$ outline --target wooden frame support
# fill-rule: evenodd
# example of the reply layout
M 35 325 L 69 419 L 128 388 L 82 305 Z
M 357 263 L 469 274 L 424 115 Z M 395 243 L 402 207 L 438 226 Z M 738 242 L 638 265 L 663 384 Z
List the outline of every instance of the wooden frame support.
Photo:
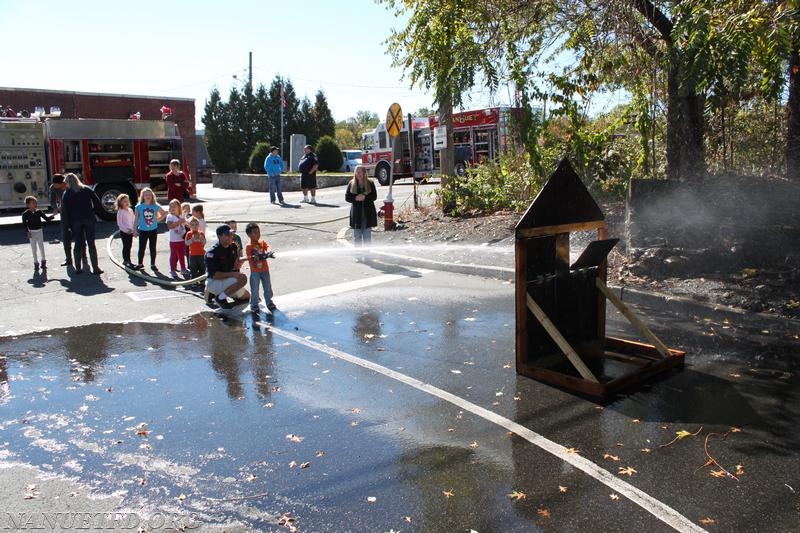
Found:
M 584 379 L 596 383 L 600 383 L 597 378 L 585 364 L 578 354 L 563 336 L 541 308 L 528 293 L 527 298 L 527 306 L 566 356 L 575 368 Z

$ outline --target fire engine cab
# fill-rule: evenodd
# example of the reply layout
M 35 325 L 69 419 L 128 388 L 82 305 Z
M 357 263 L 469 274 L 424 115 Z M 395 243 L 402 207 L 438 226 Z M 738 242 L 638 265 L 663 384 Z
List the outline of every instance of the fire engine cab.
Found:
M 362 135 L 363 163 L 369 175 L 376 177 L 382 185 L 388 185 L 390 172 L 393 179 L 412 177 L 416 179 L 422 179 L 438 172 L 441 168 L 438 150 L 434 150 L 433 132 L 440 124 L 437 116 L 425 118 L 411 117 L 411 131 L 408 119 L 404 120 L 400 135 L 393 139 L 388 135 L 384 124 L 380 124 L 373 130 Z M 513 117 L 518 113 L 518 109 L 503 106 L 453 113 L 453 142 L 455 150 L 455 170 L 458 175 L 463 175 L 467 168 L 495 158 L 503 151 L 514 146 L 518 138 L 512 125 Z
M 182 156 L 182 147 L 177 125 L 173 122 L 150 120 L 89 119 L 48 119 L 43 122 L 36 119 L 18 118 L 1 118 L 0 126 L 0 209 L 24 207 L 24 197 L 31 195 L 36 197 L 40 206 L 49 206 L 49 177 L 57 173 L 75 173 L 98 194 L 103 208 L 96 214 L 104 220 L 114 220 L 116 215 L 115 198 L 122 193 L 127 193 L 135 205 L 139 189 L 146 187 L 160 188 L 169 169 L 169 161 L 174 158 L 181 161 L 188 177 L 187 163 Z

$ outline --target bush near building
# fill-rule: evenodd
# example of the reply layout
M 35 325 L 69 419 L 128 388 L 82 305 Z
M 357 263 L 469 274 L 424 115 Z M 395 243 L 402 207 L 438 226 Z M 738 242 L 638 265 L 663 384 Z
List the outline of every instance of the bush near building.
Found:
M 338 170 L 342 165 L 343 161 L 341 149 L 334 138 L 330 136 L 323 136 L 318 141 L 316 149 L 316 153 L 320 170 L 333 172 Z

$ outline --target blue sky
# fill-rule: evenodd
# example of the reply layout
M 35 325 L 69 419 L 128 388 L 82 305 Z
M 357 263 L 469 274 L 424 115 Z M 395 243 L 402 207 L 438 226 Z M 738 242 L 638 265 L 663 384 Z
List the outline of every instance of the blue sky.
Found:
M 391 102 L 399 102 L 406 113 L 431 104 L 431 98 L 423 90 L 409 90 L 409 82 L 401 79 L 402 70 L 394 69 L 382 43 L 390 33 L 390 28 L 404 26 L 385 7 L 370 0 L 279 2 L 270 0 L 188 1 L 183 0 L 120 2 L 45 0 L 1 0 L 0 5 L 0 31 L 4 44 L 0 52 L 3 68 L 1 86 L 91 92 L 195 98 L 198 123 L 211 88 L 217 86 L 225 99 L 232 85 L 247 78 L 248 53 L 253 52 L 253 83 L 269 85 L 277 73 L 291 80 L 298 95 L 313 98 L 319 88 L 324 90 L 335 119 L 347 119 L 363 108 L 384 116 Z
M 253 81 L 268 86 L 277 74 L 291 80 L 298 96 L 311 98 L 322 88 L 336 121 L 354 116 L 358 110 L 374 111 L 382 118 L 392 102 L 399 102 L 406 114 L 422 107 L 433 107 L 430 95 L 420 88 L 410 89 L 399 68 L 393 68 L 384 43 L 392 28 L 402 29 L 406 22 L 372 0 L 305 0 L 298 2 L 267 0 L 190 1 L 186 0 L 109 2 L 52 0 L 0 0 L 0 32 L 4 44 L 0 50 L 3 73 L 0 86 L 9 87 L 189 98 L 195 99 L 198 127 L 209 92 L 216 86 L 226 100 L 231 87 L 247 79 L 248 53 L 253 52 Z M 493 96 L 479 87 L 470 90 L 466 108 L 474 109 L 491 105 L 509 105 L 512 94 L 506 87 Z M 618 103 L 620 97 L 611 97 L 611 104 Z

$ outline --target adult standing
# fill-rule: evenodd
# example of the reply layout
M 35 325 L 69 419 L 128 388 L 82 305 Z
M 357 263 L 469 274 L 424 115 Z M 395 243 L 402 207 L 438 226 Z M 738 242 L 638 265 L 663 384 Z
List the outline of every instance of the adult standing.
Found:
M 266 158 L 264 164 L 264 168 L 267 174 L 270 199 L 271 204 L 276 204 L 276 198 L 280 205 L 284 205 L 284 201 L 281 184 L 281 173 L 283 169 L 283 161 L 279 153 L 279 148 L 273 145 L 270 149 L 270 153 Z
M 316 204 L 315 198 L 317 185 L 316 176 L 316 172 L 318 168 L 318 164 L 316 156 L 311 145 L 304 145 L 304 155 L 299 162 L 299 169 L 301 173 L 301 187 L 304 197 L 302 202 Z
M 91 188 L 85 186 L 74 173 L 68 173 L 65 177 L 68 187 L 63 196 L 62 201 L 74 241 L 73 257 L 76 275 L 82 273 L 84 268 L 88 268 L 85 257 L 87 247 L 92 266 L 92 273 L 98 275 L 103 273 L 98 264 L 98 259 L 95 241 L 95 223 L 96 219 L 95 212 L 101 208 L 100 200 Z
M 224 224 L 215 229 L 219 241 L 206 253 L 205 260 L 207 274 L 206 289 L 210 295 L 215 295 L 217 304 L 223 308 L 228 309 L 233 306 L 227 301 L 229 296 L 234 298 L 237 303 L 249 302 L 250 294 L 245 287 L 247 283 L 247 276 L 239 271 L 241 265 L 238 248 L 233 243 L 233 231 L 229 225 Z
M 68 187 L 63 174 L 55 174 L 52 178 L 52 182 L 49 189 L 50 203 L 54 210 L 54 214 L 60 214 L 60 220 L 61 238 L 64 250 L 65 260 L 61 265 L 69 267 L 73 265 L 71 248 L 72 242 L 72 234 L 63 205 L 63 196 Z
M 346 201 L 351 204 L 349 222 L 353 232 L 355 247 L 369 246 L 371 239 L 371 228 L 377 226 L 377 215 L 374 203 L 377 199 L 377 191 L 374 183 L 366 177 L 365 166 L 357 165 L 354 171 L 354 176 L 347 185 L 345 197 Z
M 167 188 L 167 196 L 168 202 L 175 198 L 182 203 L 188 197 L 190 185 L 190 181 L 185 173 L 181 170 L 181 162 L 177 159 L 172 159 L 169 164 L 170 171 L 165 176 L 165 180 Z

